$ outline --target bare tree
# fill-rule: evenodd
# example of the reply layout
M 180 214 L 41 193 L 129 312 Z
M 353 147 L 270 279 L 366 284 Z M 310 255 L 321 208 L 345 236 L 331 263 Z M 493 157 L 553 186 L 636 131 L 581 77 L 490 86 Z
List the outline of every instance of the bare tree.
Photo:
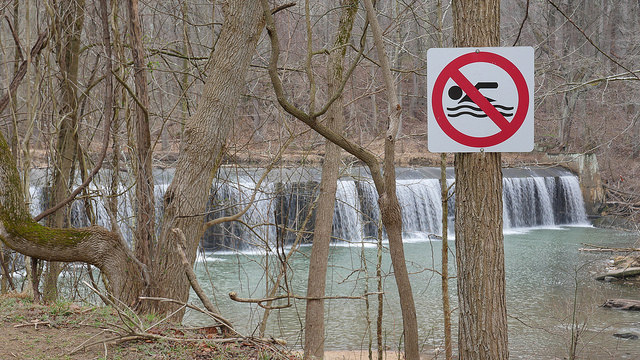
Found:
M 369 169 L 378 195 L 382 221 L 387 233 L 390 245 L 391 256 L 402 309 L 405 343 L 405 355 L 407 359 L 419 359 L 417 323 L 412 291 L 405 262 L 402 240 L 402 218 L 399 204 L 396 194 L 395 171 L 395 143 L 400 129 L 401 113 L 401 107 L 396 96 L 387 56 L 384 50 L 381 27 L 377 25 L 377 20 L 373 6 L 370 1 L 366 2 L 367 8 L 367 19 L 371 24 L 379 60 L 383 71 L 386 89 L 389 95 L 389 118 L 387 124 L 388 128 L 385 139 L 385 158 L 381 168 L 376 156 L 363 147 L 353 142 L 316 120 L 324 114 L 332 103 L 337 97 L 333 97 L 319 110 L 307 113 L 297 108 L 286 98 L 281 80 L 278 74 L 279 41 L 271 11 L 266 0 L 261 0 L 266 22 L 267 31 L 271 40 L 271 57 L 269 65 L 269 74 L 279 103 L 286 111 L 324 137 L 364 162 Z
M 135 250 L 137 258 L 149 268 L 152 262 L 155 243 L 155 214 L 154 191 L 154 180 L 152 170 L 152 160 L 153 154 L 151 146 L 151 136 L 149 126 L 149 100 L 144 49 L 142 39 L 142 31 L 138 4 L 138 0 L 128 0 L 127 4 L 131 45 L 134 68 L 134 74 L 136 89 L 136 119 L 135 124 L 136 134 L 134 162 L 136 166 L 136 198 L 137 208 Z
M 79 122 L 78 85 L 79 57 L 84 20 L 84 1 L 71 1 L 63 0 L 52 3 L 55 12 L 52 22 L 55 26 L 53 36 L 57 50 L 56 59 L 61 76 L 60 85 L 61 97 L 59 111 L 60 124 L 55 126 L 58 130 L 56 148 L 53 164 L 53 179 L 50 198 L 52 204 L 58 204 L 68 197 L 75 178 L 75 164 L 78 158 L 78 140 Z M 54 302 L 57 298 L 57 284 L 59 275 L 62 269 L 62 263 L 48 262 L 43 295 L 46 302 Z M 46 220 L 49 226 L 58 228 L 69 227 L 70 206 L 67 206 L 54 214 Z M 38 296 L 36 287 L 34 295 L 35 300 Z M 36 273 L 33 278 L 37 280 Z
M 341 154 L 341 149 L 330 141 L 326 141 L 316 216 L 311 256 L 309 260 L 309 270 L 307 292 L 307 297 L 314 299 L 307 300 L 305 320 L 305 338 L 304 353 L 305 359 L 322 359 L 324 355 L 324 302 L 322 298 L 325 294 L 327 266 L 331 236 L 335 203 L 335 199 Z M 358 0 L 345 0 L 340 2 L 342 7 L 339 25 L 329 59 L 328 70 L 328 94 L 331 98 L 336 95 L 340 95 L 328 110 L 327 119 L 327 126 L 337 133 L 342 133 L 344 128 L 344 120 L 342 96 L 338 92 L 343 81 L 344 68 L 343 63 L 346 52 L 346 47 L 349 42 L 354 20 L 358 7 Z M 312 70 L 310 61 L 313 55 L 313 48 L 309 43 L 307 71 L 311 77 Z M 309 15 L 307 10 L 308 38 L 312 37 Z M 306 4 L 308 10 L 308 0 Z
M 208 68 L 208 81 L 205 86 L 196 112 L 185 125 L 183 140 L 174 178 L 164 197 L 164 213 L 162 227 L 152 269 L 154 279 L 150 292 L 152 296 L 162 296 L 187 301 L 190 287 L 182 270 L 182 263 L 174 252 L 175 241 L 172 229 L 181 228 L 188 240 L 186 254 L 190 262 L 194 262 L 199 241 L 204 231 L 202 223 L 214 175 L 221 161 L 223 151 L 236 110 L 248 68 L 264 25 L 261 8 L 257 2 L 249 0 L 229 3 L 225 10 L 225 20 Z M 162 310 L 162 304 L 158 304 Z
M 175 177 L 164 198 L 165 218 L 161 241 L 159 242 L 151 278 L 145 265 L 140 262 L 119 235 L 97 226 L 80 229 L 61 229 L 45 227 L 33 221 L 26 208 L 14 159 L 4 138 L 0 138 L 0 238 L 9 247 L 24 254 L 41 259 L 69 262 L 74 261 L 84 262 L 97 266 L 105 276 L 108 287 L 115 297 L 127 304 L 136 304 L 140 295 L 147 290 L 152 295 L 177 299 L 183 302 L 187 300 L 189 285 L 179 257 L 174 250 L 176 242 L 171 234 L 174 228 L 181 228 L 187 236 L 187 256 L 192 263 L 203 231 L 202 218 L 215 171 L 220 163 L 222 151 L 238 102 L 245 75 L 263 25 L 260 5 L 252 1 L 234 2 L 227 7 L 225 21 L 208 69 L 209 75 L 198 110 L 185 126 L 185 136 Z M 110 84 L 112 71 L 110 31 L 106 0 L 100 2 L 107 65 L 105 70 L 107 83 L 105 94 L 105 129 L 102 143 L 105 150 L 108 143 L 113 104 Z M 150 303 L 140 309 L 163 311 L 169 308 L 157 303 Z

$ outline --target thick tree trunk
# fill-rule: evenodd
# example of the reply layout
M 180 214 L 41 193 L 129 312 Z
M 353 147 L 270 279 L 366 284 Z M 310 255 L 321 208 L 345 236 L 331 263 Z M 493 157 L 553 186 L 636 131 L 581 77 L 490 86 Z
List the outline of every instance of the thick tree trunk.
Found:
M 341 149 L 330 141 L 326 141 L 318 202 L 316 212 L 316 217 L 311 255 L 309 261 L 309 271 L 307 287 L 307 298 L 320 298 L 325 296 L 327 267 L 330 241 L 331 237 Z M 331 53 L 329 60 L 329 67 L 328 92 L 331 97 L 337 93 L 343 80 L 343 63 L 346 51 L 344 45 L 349 42 L 353 23 L 357 9 L 357 0 L 342 0 L 343 8 L 337 35 L 334 44 L 335 51 Z M 324 355 L 324 300 L 308 300 L 306 305 L 304 359 L 322 359 Z M 342 133 L 344 126 L 343 103 L 341 96 L 333 104 L 328 111 L 327 126 L 338 133 Z
M 138 7 L 138 0 L 127 0 L 132 54 L 134 66 L 134 79 L 136 90 L 136 120 L 135 124 L 136 136 L 134 162 L 136 169 L 136 207 L 135 252 L 138 259 L 151 269 L 155 239 L 155 217 L 154 188 L 152 168 L 152 155 L 149 119 L 149 97 L 147 83 L 146 68 L 142 38 L 142 32 Z
M 461 153 L 455 155 L 456 197 L 455 217 L 456 255 L 458 278 L 459 319 L 458 341 L 459 355 L 461 359 L 508 359 L 508 349 L 503 238 L 501 153 Z M 454 44 L 459 47 L 472 46 L 499 46 L 500 4 L 499 0 L 489 0 L 481 2 L 469 0 L 458 0 L 453 2 L 454 31 Z
M 445 152 L 441 156 L 441 176 L 440 180 L 441 190 L 442 222 L 442 244 L 441 259 L 442 263 L 441 272 L 441 281 L 444 329 L 445 359 L 449 360 L 453 359 L 452 350 L 451 313 L 449 291 L 449 277 L 448 266 L 449 262 L 448 227 L 448 220 L 449 208 L 448 204 L 449 192 L 449 188 L 447 184 L 446 167 L 447 162 Z
M 637 115 L 633 121 L 632 128 L 632 146 L 631 144 L 632 152 L 632 159 L 636 159 L 640 157 L 640 121 Z M 630 112 L 631 114 L 636 113 L 634 112 Z
M 176 228 L 182 229 L 188 242 L 186 254 L 190 262 L 194 262 L 198 245 L 203 233 L 203 217 L 214 177 L 221 159 L 227 136 L 232 126 L 248 67 L 256 49 L 257 41 L 264 25 L 260 3 L 251 0 L 229 2 L 225 8 L 225 20 L 208 69 L 208 80 L 205 86 L 195 115 L 189 119 L 185 127 L 180 156 L 176 165 L 175 176 L 164 197 L 164 206 L 165 210 L 161 235 L 159 239 L 152 270 L 154 281 L 151 291 L 152 296 L 167 297 L 181 301 L 187 301 L 189 292 L 189 285 L 180 260 L 175 251 L 176 240 L 171 229 Z M 157 304 L 156 310 L 163 312 L 173 309 L 174 305 Z
M 456 257 L 458 272 L 459 324 L 458 347 L 461 358 L 478 359 L 508 359 L 508 351 L 503 240 L 502 203 L 502 183 L 500 154 L 496 153 L 486 154 L 457 154 L 455 160 L 456 184 L 455 230 L 456 236 Z
M 2 277 L 2 280 L 0 288 L 0 293 L 3 294 L 7 292 L 9 288 L 15 291 L 16 289 L 12 279 L 11 269 L 10 271 L 9 263 L 11 259 L 11 254 L 10 250 L 3 244 L 5 243 L 0 243 L 0 269 Z

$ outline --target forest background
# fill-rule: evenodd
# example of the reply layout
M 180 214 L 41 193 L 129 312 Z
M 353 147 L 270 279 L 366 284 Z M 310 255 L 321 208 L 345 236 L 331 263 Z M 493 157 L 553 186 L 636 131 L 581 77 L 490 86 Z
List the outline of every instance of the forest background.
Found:
M 531 155 L 512 155 L 505 158 L 513 165 L 529 163 L 541 153 L 596 153 L 604 180 L 633 193 L 639 188 L 636 177 L 640 152 L 640 132 L 637 81 L 639 10 L 636 1 L 556 1 L 568 19 L 548 2 L 501 1 L 501 46 L 522 45 L 535 47 L 535 151 Z M 193 114 L 206 77 L 205 69 L 221 27 L 223 5 L 206 1 L 175 0 L 171 1 L 141 1 L 140 12 L 149 90 L 149 116 L 154 166 L 170 166 L 175 160 L 186 118 Z M 446 1 L 443 5 L 444 29 L 438 30 L 436 1 L 402 1 L 380 0 L 377 4 L 400 99 L 404 108 L 402 133 L 398 141 L 398 165 L 435 165 L 438 158 L 426 150 L 426 49 L 437 46 L 441 36 L 445 47 L 452 44 L 451 10 Z M 257 55 L 253 58 L 238 111 L 225 152 L 225 163 L 267 163 L 291 132 L 296 138 L 285 154 L 285 160 L 296 163 L 318 163 L 322 156 L 322 137 L 288 115 L 276 104 L 266 68 L 269 58 L 268 38 L 259 39 Z M 51 41 L 31 63 L 9 109 L 2 113 L 0 124 L 23 169 L 50 165 L 64 108 L 59 85 L 63 72 L 55 59 L 63 44 Z M 101 25 L 96 2 L 72 1 L 78 5 L 77 24 L 54 30 L 63 33 L 76 31 L 77 77 L 74 81 L 78 95 L 78 141 L 82 156 L 91 163 L 102 138 L 102 83 Z M 347 135 L 380 153 L 385 124 L 377 121 L 388 110 L 372 41 L 368 41 L 364 55 L 345 87 L 344 96 Z M 0 29 L 1 56 L 0 81 L 4 95 L 19 65 L 43 31 L 55 28 L 50 16 L 57 2 L 41 0 L 15 1 L 5 0 L 0 9 L 3 19 Z M 128 23 L 124 4 L 111 1 L 114 44 L 116 112 L 110 158 L 119 153 L 124 167 L 130 162 L 134 133 L 133 59 L 129 51 Z M 279 16 L 277 25 L 282 38 L 280 65 L 284 84 L 296 104 L 308 104 L 309 88 L 305 75 L 306 39 L 304 32 L 304 7 L 301 3 L 284 10 Z M 327 52 L 338 22 L 337 2 L 313 2 L 310 7 L 316 54 L 312 65 L 317 77 L 326 77 Z M 319 100 L 327 97 L 327 88 L 317 87 Z M 355 29 L 362 25 L 364 12 L 357 14 Z M 347 62 L 356 52 L 350 49 L 347 53 Z M 359 32 L 350 46 L 359 40 Z

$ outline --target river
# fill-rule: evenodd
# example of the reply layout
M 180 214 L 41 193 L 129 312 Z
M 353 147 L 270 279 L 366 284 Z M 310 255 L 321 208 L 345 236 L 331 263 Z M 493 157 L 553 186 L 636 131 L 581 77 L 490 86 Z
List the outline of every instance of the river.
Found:
M 625 298 L 640 299 L 637 285 L 615 282 L 607 283 L 594 280 L 595 275 L 603 271 L 610 254 L 580 252 L 583 243 L 626 247 L 637 242 L 637 234 L 587 227 L 550 227 L 507 231 L 505 235 L 506 290 L 509 321 L 509 345 L 512 358 L 533 359 L 555 359 L 567 356 L 572 330 L 579 335 L 577 350 L 581 358 L 600 359 L 604 358 L 635 359 L 640 358 L 640 345 L 637 340 L 617 339 L 613 333 L 634 333 L 640 336 L 640 313 L 610 310 L 599 307 L 607 298 Z M 242 333 L 254 334 L 264 311 L 255 305 L 232 302 L 226 294 L 234 290 L 241 297 L 259 298 L 265 295 L 265 264 L 268 258 L 271 269 L 278 262 L 277 255 L 266 256 L 253 252 L 204 253 L 196 267 L 196 271 L 204 288 L 214 295 L 223 314 L 229 318 Z M 427 353 L 443 345 L 443 334 L 440 277 L 430 269 L 440 269 L 441 241 L 415 237 L 404 241 L 416 304 L 421 344 Z M 329 296 L 359 296 L 365 293 L 365 280 L 369 278 L 369 293 L 376 290 L 375 277 L 376 247 L 371 244 L 343 246 L 331 248 L 327 291 Z M 367 313 L 364 300 L 340 300 L 326 301 L 326 349 L 331 350 L 352 350 L 368 347 Z M 385 248 L 382 261 L 384 288 L 384 344 L 392 349 L 398 349 L 402 327 L 398 298 L 388 253 Z M 266 335 L 286 339 L 291 346 L 301 346 L 304 317 L 304 301 L 291 301 L 291 307 L 271 312 Z M 303 246 L 291 257 L 287 279 L 290 291 L 297 295 L 305 296 L 309 246 Z M 208 320 L 198 313 L 190 312 L 185 320 L 187 324 L 208 324 Z M 376 297 L 372 296 L 369 314 L 375 327 Z M 451 282 L 452 309 L 457 308 L 455 278 Z M 453 313 L 455 339 L 456 333 L 457 312 Z M 368 271 L 364 270 L 363 253 Z
M 511 358 L 553 359 L 567 357 L 572 338 L 578 338 L 577 351 L 580 358 L 640 359 L 640 341 L 615 338 L 615 333 L 632 333 L 640 336 L 640 313 L 608 310 L 598 307 L 608 298 L 640 299 L 638 284 L 597 282 L 594 277 L 605 269 L 610 254 L 579 252 L 584 243 L 616 247 L 638 246 L 638 234 L 589 227 L 577 177 L 562 168 L 503 169 L 506 285 Z M 208 229 L 201 243 L 201 253 L 195 269 L 205 290 L 214 296 L 222 313 L 232 321 L 242 334 L 255 334 L 264 311 L 256 305 L 232 302 L 227 293 L 234 291 L 243 298 L 263 298 L 281 267 L 281 261 L 288 253 L 300 232 L 303 245 L 292 252 L 286 265 L 287 271 L 278 294 L 306 295 L 306 286 L 310 235 L 314 220 L 298 233 L 317 193 L 318 170 L 313 168 L 276 170 L 257 193 L 256 200 L 240 222 L 227 223 Z M 398 171 L 398 196 L 402 207 L 405 250 L 415 297 L 421 344 L 426 353 L 443 346 L 440 276 L 434 271 L 440 269 L 441 242 L 426 235 L 441 232 L 440 221 L 442 215 L 438 168 L 405 168 Z M 365 171 L 355 169 L 339 181 L 333 228 L 334 244 L 330 251 L 327 296 L 356 297 L 376 290 L 376 271 L 377 248 L 370 238 L 376 236 L 379 217 L 377 197 Z M 326 301 L 326 349 L 331 350 L 354 350 L 367 348 L 369 336 L 377 309 L 376 296 L 372 296 L 368 312 L 364 300 L 343 299 Z M 252 197 L 261 169 L 239 173 L 223 168 L 213 184 L 207 219 L 236 213 Z M 385 243 L 382 260 L 384 291 L 383 335 L 385 346 L 393 350 L 400 348 L 402 324 L 392 268 Z M 266 335 L 286 339 L 292 347 L 301 347 L 305 301 L 283 301 L 275 304 L 288 306 L 270 313 Z M 125 237 L 130 241 L 134 219 L 130 188 L 123 183 L 118 222 Z M 32 212 L 37 213 L 44 207 L 44 181 L 31 184 Z M 156 174 L 156 195 L 158 205 L 174 172 L 167 170 Z M 101 197 L 96 197 L 97 223 L 108 226 L 109 222 Z M 79 226 L 88 223 L 81 203 L 76 203 L 72 215 L 74 224 Z M 199 325 L 210 324 L 209 319 L 191 310 L 186 317 L 186 324 Z M 455 278 L 450 283 L 454 325 L 457 318 Z M 452 249 L 450 274 L 454 274 L 455 253 Z M 455 223 L 450 209 L 450 230 Z M 449 185 L 453 174 L 449 168 Z M 284 250 L 275 245 L 285 243 Z

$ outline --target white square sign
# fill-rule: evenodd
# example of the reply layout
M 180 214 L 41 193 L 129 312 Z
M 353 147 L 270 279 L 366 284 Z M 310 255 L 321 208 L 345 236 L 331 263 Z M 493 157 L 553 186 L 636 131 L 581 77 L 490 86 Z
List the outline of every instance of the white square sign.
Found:
M 534 49 L 530 47 L 497 47 L 493 48 L 430 48 L 427 53 L 428 138 L 428 150 L 434 152 L 531 152 L 534 146 Z

